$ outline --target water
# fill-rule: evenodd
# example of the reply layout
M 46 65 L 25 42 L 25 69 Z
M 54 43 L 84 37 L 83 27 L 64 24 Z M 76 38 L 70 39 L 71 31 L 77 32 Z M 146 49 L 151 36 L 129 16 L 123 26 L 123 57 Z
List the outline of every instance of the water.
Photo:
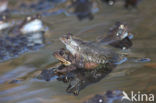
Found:
M 123 90 L 129 93 L 133 90 L 137 92 L 140 91 L 144 93 L 152 93 L 156 95 L 156 74 L 156 57 L 155 53 L 156 49 L 155 42 L 156 44 L 156 37 L 155 35 L 156 31 L 155 26 L 156 28 L 156 12 L 154 8 L 156 5 L 156 0 L 143 0 L 140 4 L 137 10 L 125 10 L 122 6 L 122 2 L 117 3 L 113 8 L 104 4 L 100 5 L 101 10 L 95 16 L 94 20 L 90 21 L 86 20 L 79 22 L 75 16 L 70 16 L 68 17 L 63 14 L 47 16 L 43 18 L 44 23 L 49 27 L 49 31 L 46 34 L 46 41 L 49 43 L 38 51 L 24 54 L 17 58 L 0 64 L 0 99 L 1 103 L 56 103 L 81 103 L 85 101 L 89 98 L 96 94 L 100 94 L 105 92 L 108 90 Z M 140 63 L 128 62 L 120 65 L 107 76 L 100 81 L 94 84 L 88 86 L 80 92 L 79 96 L 74 96 L 65 92 L 67 85 L 54 79 L 49 82 L 44 81 L 35 79 L 33 77 L 38 74 L 40 70 L 45 68 L 48 65 L 56 61 L 51 53 L 64 46 L 58 39 L 63 34 L 70 32 L 86 40 L 95 40 L 98 36 L 102 36 L 106 34 L 108 30 L 116 21 L 120 21 L 125 23 L 128 25 L 129 29 L 134 35 L 133 41 L 134 45 L 130 51 L 130 54 L 133 56 L 149 58 L 152 60 L 147 63 Z M 20 82 L 11 84 L 7 82 L 17 78 L 23 79 Z M 23 18 L 17 14 L 17 19 Z

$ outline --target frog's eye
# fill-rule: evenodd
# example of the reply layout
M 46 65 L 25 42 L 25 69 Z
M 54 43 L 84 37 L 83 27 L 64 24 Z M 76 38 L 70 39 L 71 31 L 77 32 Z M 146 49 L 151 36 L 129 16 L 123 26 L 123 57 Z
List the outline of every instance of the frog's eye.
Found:
M 63 56 L 64 54 L 64 52 L 62 51 L 60 51 L 60 55 Z
M 68 39 L 72 39 L 73 34 L 69 33 L 66 35 L 67 40 Z

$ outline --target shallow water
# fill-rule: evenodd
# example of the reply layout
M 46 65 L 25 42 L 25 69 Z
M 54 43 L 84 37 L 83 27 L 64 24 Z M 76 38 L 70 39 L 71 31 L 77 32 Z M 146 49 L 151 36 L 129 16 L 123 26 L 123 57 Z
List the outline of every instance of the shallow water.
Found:
M 59 15 L 48 16 L 43 18 L 44 23 L 49 27 L 49 31 L 46 33 L 46 37 L 47 45 L 38 51 L 33 52 L 24 54 L 18 58 L 2 63 L 0 63 L 0 102 L 3 103 L 58 103 L 81 103 L 95 94 L 99 94 L 103 93 L 108 90 L 123 90 L 129 93 L 132 91 L 146 93 L 151 93 L 156 95 L 156 74 L 156 57 L 155 53 L 156 49 L 156 35 L 155 37 L 156 29 L 156 12 L 154 8 L 156 5 L 156 0 L 143 0 L 140 4 L 137 10 L 125 10 L 122 6 L 122 2 L 117 3 L 113 8 L 104 4 L 99 5 L 101 11 L 95 14 L 95 19 L 91 21 L 85 20 L 79 22 L 75 16 L 70 16 L 68 17 L 63 14 Z M 86 40 L 94 40 L 99 36 L 104 36 L 108 30 L 116 21 L 120 21 L 125 23 L 128 25 L 129 29 L 134 35 L 134 40 L 133 38 L 134 45 L 130 51 L 130 54 L 135 57 L 147 57 L 151 59 L 151 61 L 147 63 L 141 63 L 127 62 L 118 66 L 117 68 L 106 77 L 99 82 L 88 86 L 80 92 L 79 96 L 74 96 L 65 92 L 67 85 L 54 79 L 49 82 L 46 82 L 41 80 L 33 79 L 34 75 L 38 74 L 38 71 L 45 68 L 48 65 L 56 61 L 51 54 L 56 50 L 65 46 L 57 39 L 64 34 L 70 32 Z M 10 84 L 7 82 L 17 78 L 22 78 L 22 81 L 16 84 Z M 17 15 L 19 20 L 21 17 Z

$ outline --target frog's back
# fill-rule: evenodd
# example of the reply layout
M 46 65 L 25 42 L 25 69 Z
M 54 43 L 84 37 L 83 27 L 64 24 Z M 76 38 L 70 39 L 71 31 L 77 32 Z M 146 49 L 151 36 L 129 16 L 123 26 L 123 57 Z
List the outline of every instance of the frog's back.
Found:
M 126 59 L 122 56 L 123 55 L 119 53 L 114 51 L 114 50 L 108 47 L 103 48 L 99 48 L 98 45 L 86 44 L 88 43 L 84 44 L 85 45 L 81 46 L 81 54 L 84 58 L 86 60 L 90 62 L 94 62 L 102 64 L 110 62 L 113 63 L 118 64 L 119 62 L 119 65 L 121 61 L 125 60 Z

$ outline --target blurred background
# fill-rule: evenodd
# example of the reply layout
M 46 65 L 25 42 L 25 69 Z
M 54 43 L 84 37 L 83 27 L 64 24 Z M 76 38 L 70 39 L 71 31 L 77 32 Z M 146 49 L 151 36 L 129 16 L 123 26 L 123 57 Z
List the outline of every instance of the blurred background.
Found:
M 133 91 L 140 91 L 143 93 L 151 93 L 156 95 L 156 82 L 155 78 L 156 68 L 156 57 L 155 53 L 156 49 L 156 35 L 155 37 L 156 29 L 156 0 L 131 0 L 133 1 L 137 1 L 136 4 L 128 3 L 128 0 L 113 0 L 111 1 L 103 0 L 37 0 L 1 0 L 0 3 L 0 64 L 0 102 L 3 103 L 74 103 L 82 103 L 96 94 L 101 94 L 109 90 L 119 90 L 128 92 Z M 88 86 L 80 92 L 79 96 L 74 96 L 65 92 L 67 85 L 54 79 L 49 82 L 34 79 L 34 75 L 38 74 L 39 71 L 43 69 L 48 65 L 57 61 L 52 55 L 53 52 L 60 48 L 64 47 L 64 46 L 59 39 L 63 34 L 70 32 L 79 37 L 85 40 L 95 40 L 99 36 L 105 36 L 114 23 L 118 21 L 127 24 L 129 30 L 134 36 L 133 40 L 134 44 L 130 51 L 132 55 L 142 57 L 147 57 L 151 59 L 151 61 L 147 63 L 132 63 L 128 62 L 121 65 L 116 68 L 106 77 L 94 84 Z M 23 80 L 16 83 L 9 83 L 9 81 L 16 79 Z M 33 33 L 37 33 L 38 37 L 32 36 Z M 34 25 L 38 25 L 36 29 L 32 29 Z M 33 20 L 37 20 L 32 23 Z M 16 47 L 16 50 L 12 49 Z

